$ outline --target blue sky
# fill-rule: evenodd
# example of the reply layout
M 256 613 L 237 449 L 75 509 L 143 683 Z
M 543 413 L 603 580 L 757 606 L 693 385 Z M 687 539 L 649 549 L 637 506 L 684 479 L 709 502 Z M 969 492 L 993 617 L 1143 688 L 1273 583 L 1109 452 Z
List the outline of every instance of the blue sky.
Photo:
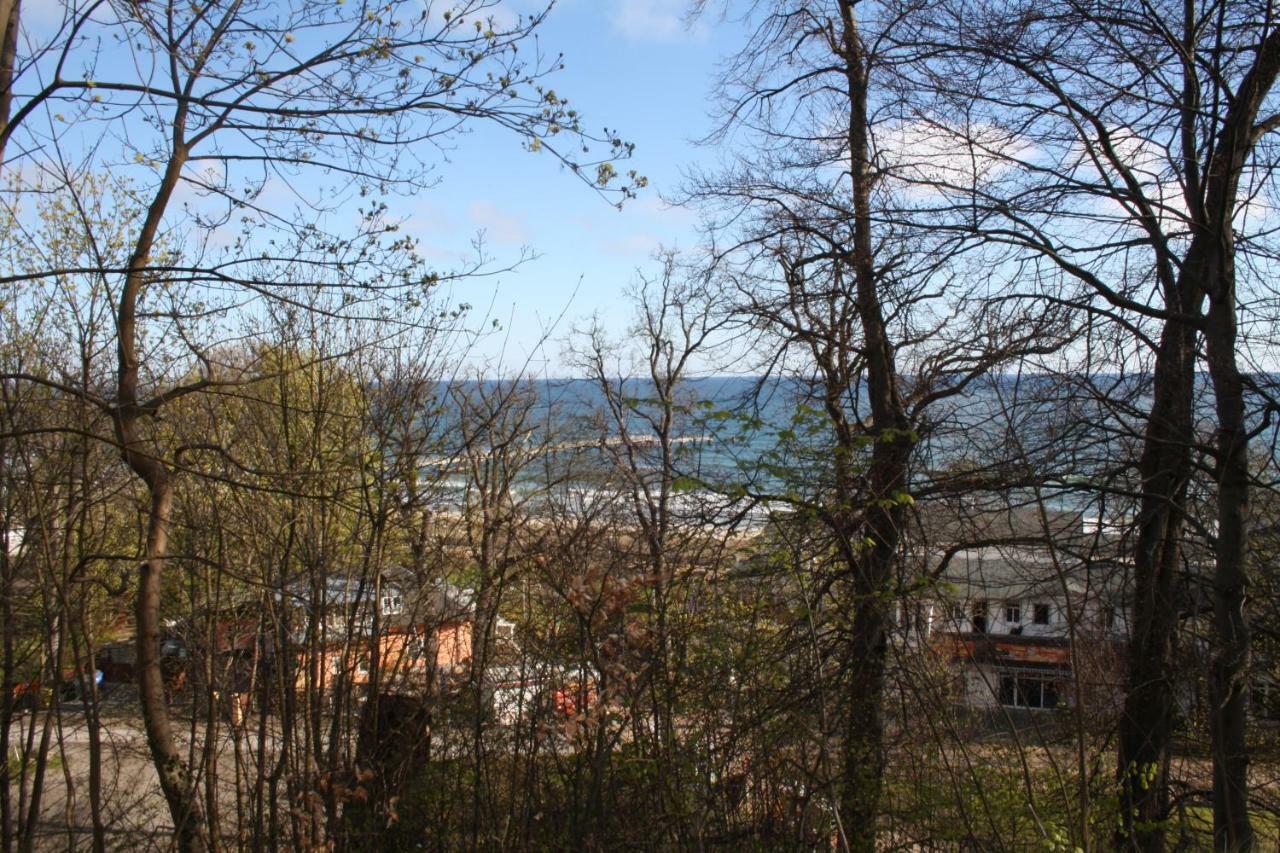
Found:
M 501 326 L 474 346 L 468 360 L 485 369 L 563 376 L 572 371 L 562 360 L 561 343 L 574 324 L 597 314 L 615 335 L 624 335 L 631 315 L 622 295 L 641 269 L 657 270 L 653 255 L 660 248 L 692 248 L 698 241 L 696 213 L 666 205 L 661 197 L 679 191 L 684 168 L 716 160 L 717 152 L 694 143 L 711 129 L 711 92 L 718 62 L 741 46 L 741 28 L 712 14 L 690 26 L 683 19 L 690 0 L 558 0 L 537 35 L 537 50 L 547 58 L 562 54 L 565 68 L 544 81 L 581 114 L 585 130 L 599 133 L 606 127 L 636 146 L 633 159 L 615 165 L 621 174 L 633 169 L 648 178 L 648 187 L 619 210 L 545 152 L 533 154 L 515 134 L 473 122 L 464 134 L 445 140 L 437 165 L 438 183 L 406 198 L 388 199 L 405 232 L 418 238 L 425 257 L 444 272 L 474 259 L 473 242 L 483 233 L 486 253 L 498 269 L 531 252 L 535 257 L 509 273 L 457 283 L 441 298 L 472 305 L 475 327 Z M 20 165 L 36 174 L 55 160 L 52 139 L 73 162 L 88 155 L 98 169 L 148 185 L 160 161 L 148 160 L 158 140 L 137 118 L 128 95 L 112 95 L 102 106 L 57 102 L 48 117 L 32 116 L 38 156 Z M 59 29 L 68 0 L 23 0 L 27 45 L 46 43 Z M 71 65 L 87 74 L 133 60 L 96 33 L 80 44 Z M 265 209 L 286 210 L 303 202 L 318 177 L 307 174 L 294 183 L 270 180 L 255 201 Z M 550 0 L 494 0 L 488 10 L 500 28 L 517 16 L 543 10 Z M 187 185 L 178 190 L 172 208 L 200 203 L 198 191 Z M 23 93 L 35 92 L 40 74 L 29 72 L 23 80 Z M 222 245 L 235 237 L 235 221 L 212 241 Z M 213 170 L 207 180 L 216 185 L 222 173 Z M 607 155 L 607 146 L 596 146 L 595 157 Z M 521 45 L 522 57 L 533 51 L 533 45 Z
M 678 190 L 683 167 L 715 159 L 715 152 L 693 144 L 711 128 L 709 96 L 718 59 L 733 50 L 737 27 L 712 20 L 687 28 L 682 19 L 687 0 L 566 0 L 557 4 L 538 37 L 543 51 L 564 54 L 566 67 L 549 83 L 578 108 L 588 128 L 613 127 L 636 146 L 635 157 L 619 171 L 635 168 L 650 180 L 649 187 L 618 211 L 546 155 L 525 152 L 516 138 L 481 127 L 458 139 L 440 171 L 441 184 L 407 202 L 407 231 L 419 237 L 429 257 L 445 262 L 468 250 L 472 238 L 483 229 L 487 250 L 498 263 L 516 258 L 525 245 L 539 257 L 494 280 L 469 282 L 452 295 L 499 320 L 505 333 L 490 336 L 475 349 L 475 361 L 501 356 L 507 369 L 519 369 L 534 352 L 545 330 L 563 314 L 554 336 L 563 337 L 573 322 L 599 312 L 608 327 L 622 334 L 629 320 L 622 293 L 640 268 L 654 268 L 650 257 L 659 246 L 692 247 L 697 241 L 695 213 L 665 206 L 660 195 Z M 559 342 L 550 343 L 529 368 L 563 376 Z M 513 4 L 517 9 L 534 5 L 527 0 Z

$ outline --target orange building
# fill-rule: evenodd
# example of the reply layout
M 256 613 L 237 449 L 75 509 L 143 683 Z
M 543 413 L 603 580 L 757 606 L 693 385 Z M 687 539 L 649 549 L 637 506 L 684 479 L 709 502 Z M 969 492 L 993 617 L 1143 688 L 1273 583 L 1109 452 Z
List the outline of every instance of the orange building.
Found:
M 443 679 L 460 676 L 466 669 L 472 656 L 473 598 L 471 591 L 443 582 L 432 583 L 412 592 L 404 584 L 382 579 L 376 596 L 333 595 L 326 603 L 324 624 L 333 641 L 323 643 L 319 652 L 299 651 L 297 658 L 296 683 L 299 690 L 312 685 L 324 691 L 341 674 L 349 684 L 368 685 L 373 677 L 375 647 L 380 692 L 418 693 L 430 690 Z M 379 609 L 376 618 L 372 613 L 372 600 L 376 597 Z

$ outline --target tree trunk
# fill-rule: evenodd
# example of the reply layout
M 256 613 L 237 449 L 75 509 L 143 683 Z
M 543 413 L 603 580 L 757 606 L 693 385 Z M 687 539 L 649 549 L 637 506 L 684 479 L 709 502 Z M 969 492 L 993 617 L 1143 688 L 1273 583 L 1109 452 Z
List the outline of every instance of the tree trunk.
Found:
M 1235 360 L 1237 340 L 1235 282 L 1230 225 L 1219 229 L 1219 241 L 1228 250 L 1214 257 L 1207 320 L 1205 342 L 1217 413 L 1216 464 L 1218 524 L 1212 592 L 1214 616 L 1214 651 L 1209 681 L 1210 719 L 1213 766 L 1214 850 L 1247 851 L 1253 848 L 1253 834 L 1248 807 L 1248 749 L 1246 741 L 1251 637 L 1246 608 L 1249 581 L 1247 566 L 1247 525 L 1250 497 L 1247 425 L 1245 421 L 1244 385 Z
M 883 300 L 873 258 L 871 195 L 876 180 L 870 157 L 867 103 L 869 66 L 858 28 L 854 0 L 840 0 L 841 32 L 839 51 L 844 64 L 848 114 L 847 137 L 853 205 L 853 250 L 851 259 L 856 289 L 856 311 L 861 329 L 874 444 L 870 466 L 864 477 L 870 486 L 863 522 L 866 545 L 857 544 L 860 537 L 838 543 L 851 561 L 854 622 L 850 658 L 849 704 L 844 752 L 844 790 L 841 805 L 845 841 L 851 850 L 875 851 L 885 757 L 882 706 L 891 600 L 886 596 L 898 556 L 901 506 L 895 497 L 908 487 L 908 464 L 912 443 L 906 411 L 897 387 L 896 365 L 884 318 Z M 843 417 L 837 419 L 837 499 L 843 504 L 852 498 L 854 473 L 850 468 L 856 443 Z M 836 512 L 847 513 L 852 507 L 840 505 Z M 828 410 L 835 402 L 828 391 Z
M 1228 851 L 1252 850 L 1253 834 L 1248 808 L 1248 748 L 1246 742 L 1250 648 L 1250 630 L 1246 610 L 1248 583 L 1246 563 L 1246 528 L 1249 505 L 1248 439 L 1244 419 L 1243 385 L 1234 360 L 1234 299 L 1221 306 L 1215 299 L 1209 311 L 1210 333 L 1206 336 L 1219 423 L 1217 439 L 1218 521 L 1213 588 L 1215 645 L 1210 682 L 1210 716 L 1213 756 L 1214 849 Z
M 9 135 L 9 124 L 13 92 L 13 74 L 15 70 L 21 12 L 21 0 L 0 0 L 0 69 L 0 163 L 3 162 L 5 143 Z
M 161 459 L 159 449 L 143 439 L 141 421 L 151 413 L 139 402 L 140 371 L 137 350 L 137 312 L 158 227 L 178 182 L 188 151 L 181 141 L 186 109 L 181 107 L 174 123 L 175 143 L 169 162 L 139 231 L 117 307 L 117 396 L 113 410 L 116 435 L 126 463 L 146 486 L 150 500 L 145 547 L 135 604 L 136 661 L 140 704 L 148 745 L 175 828 L 175 835 L 180 851 L 205 851 L 208 845 L 204 835 L 204 816 L 191 774 L 175 743 L 165 693 L 161 659 L 161 579 L 167 553 L 168 531 L 173 499 L 170 472 Z
M 141 565 L 135 610 L 136 632 L 136 654 L 139 697 L 148 745 L 165 798 L 169 806 L 179 850 L 193 853 L 207 849 L 204 833 L 204 819 L 195 785 L 175 741 L 167 703 L 161 659 L 161 579 L 167 544 L 167 530 L 172 504 L 172 487 L 166 475 L 151 487 L 151 506 L 146 547 L 146 558 Z
M 1175 702 L 1175 634 L 1178 622 L 1175 582 L 1180 560 L 1186 490 L 1191 468 L 1192 424 L 1191 420 L 1195 359 L 1195 329 L 1187 325 L 1171 323 L 1165 327 L 1155 365 L 1153 396 L 1139 468 L 1142 486 L 1134 561 L 1134 597 L 1130 647 L 1128 688 L 1119 728 L 1118 774 L 1121 820 L 1117 836 L 1118 847 L 1155 852 L 1164 850 L 1163 820 L 1167 810 L 1167 784 Z

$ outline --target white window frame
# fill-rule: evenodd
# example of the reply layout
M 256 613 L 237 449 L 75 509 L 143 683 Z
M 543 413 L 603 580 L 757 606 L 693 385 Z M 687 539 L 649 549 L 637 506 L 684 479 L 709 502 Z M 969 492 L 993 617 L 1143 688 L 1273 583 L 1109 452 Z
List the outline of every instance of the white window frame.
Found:
M 1050 674 L 1019 671 L 1007 671 L 998 673 L 997 699 L 1002 706 L 1030 710 L 1052 710 L 1058 707 L 1059 696 L 1055 680 Z M 1011 680 L 1011 689 L 1007 694 L 1013 701 L 1006 701 L 1006 679 Z M 1046 704 L 1047 694 L 1051 690 L 1055 700 L 1053 704 Z M 1034 702 L 1028 700 L 1034 697 Z

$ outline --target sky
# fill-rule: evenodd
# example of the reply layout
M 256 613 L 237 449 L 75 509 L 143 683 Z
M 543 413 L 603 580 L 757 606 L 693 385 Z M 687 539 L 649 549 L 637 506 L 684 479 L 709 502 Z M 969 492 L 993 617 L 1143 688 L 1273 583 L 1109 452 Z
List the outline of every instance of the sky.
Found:
M 687 27 L 682 17 L 688 0 L 563 0 L 556 5 L 538 36 L 543 51 L 564 54 L 565 68 L 548 82 L 581 112 L 588 130 L 609 127 L 637 146 L 631 162 L 617 164 L 621 173 L 633 168 L 650 180 L 647 188 L 618 210 L 546 155 L 526 152 L 515 137 L 482 127 L 457 139 L 438 173 L 442 183 L 405 202 L 406 232 L 419 238 L 428 258 L 446 263 L 469 251 L 472 239 L 481 232 L 496 264 L 516 259 L 525 247 L 538 257 L 495 279 L 467 282 L 454 290 L 453 301 L 471 303 L 475 314 L 500 323 L 502 334 L 491 334 L 474 348 L 471 358 L 480 363 L 500 358 L 505 368 L 562 377 L 572 371 L 562 360 L 560 342 L 573 324 L 597 314 L 614 334 L 624 334 L 629 320 L 623 293 L 640 271 L 657 269 L 651 257 L 660 248 L 692 248 L 698 240 L 696 213 L 664 204 L 663 195 L 678 192 L 684 168 L 714 161 L 717 152 L 695 143 L 711 129 L 709 98 L 718 61 L 734 49 L 735 25 L 712 20 Z M 506 0 L 518 10 L 533 8 L 532 0 Z M 538 343 L 550 330 L 553 340 L 540 348 Z
M 565 67 L 545 82 L 580 113 L 589 132 L 609 128 L 636 146 L 632 161 L 616 164 L 620 174 L 634 169 L 649 180 L 641 195 L 618 210 L 545 152 L 534 154 L 516 134 L 474 121 L 437 156 L 436 183 L 404 198 L 389 199 L 402 231 L 418 239 L 423 255 L 445 273 L 471 260 L 473 242 L 481 235 L 493 268 L 502 269 L 529 255 L 515 270 L 453 284 L 441 299 L 470 305 L 473 328 L 496 328 L 474 346 L 467 359 L 483 372 L 563 376 L 576 372 L 561 350 L 564 337 L 595 314 L 616 338 L 626 335 L 631 312 L 623 295 L 641 274 L 658 274 L 657 249 L 694 249 L 699 241 L 697 212 L 666 205 L 664 198 L 678 195 L 687 169 L 714 163 L 722 152 L 695 143 L 711 131 L 712 92 L 719 62 L 741 50 L 748 37 L 740 24 L 711 15 L 690 25 L 683 19 L 690 0 L 558 0 L 537 34 L 537 50 L 546 56 L 562 55 Z M 84 96 L 69 94 L 92 120 L 80 122 L 63 101 L 51 107 L 68 109 L 70 120 L 53 111 L 19 168 L 30 169 L 58 143 L 65 150 L 90 152 L 94 170 L 104 164 L 110 174 L 139 174 L 142 186 L 154 181 L 163 158 L 149 161 L 144 140 L 155 136 L 139 125 L 132 95 Z M 974 157 L 968 145 L 956 148 L 934 123 L 887 123 L 877 129 L 877 154 L 926 179 L 942 175 L 961 185 L 975 167 L 985 175 L 1008 166 Z M 308 187 L 273 174 L 254 201 L 272 214 L 299 205 Z M 69 0 L 23 0 L 24 27 L 39 36 L 56 32 Z M 541 11 L 548 0 L 488 0 L 499 29 L 518 14 Z M 90 56 L 114 74 L 113 62 L 133 57 L 124 49 L 86 39 L 75 64 Z M 1035 161 L 1039 146 L 1015 137 L 1008 153 Z M 187 203 L 200 204 L 195 190 L 185 184 L 170 207 L 177 213 Z M 437 15 L 454 0 L 405 0 Z M 219 231 L 224 247 L 235 239 L 237 219 Z M 334 216 L 354 221 L 355 214 L 338 202 Z M 1157 193 L 1176 207 L 1179 191 Z M 23 85 L 36 92 L 37 75 L 28 75 Z M 1274 357 L 1257 355 L 1254 362 L 1272 364 Z M 1150 168 L 1151 181 L 1161 181 L 1159 168 Z M 175 229 L 189 221 L 175 214 Z M 76 0 L 81 7 L 101 0 Z M 523 58 L 533 47 L 521 44 Z M 316 180 L 314 168 L 303 180 Z M 98 5 L 103 16 L 113 7 Z
M 472 263 L 478 237 L 495 270 L 529 258 L 509 272 L 452 283 L 439 297 L 451 305 L 470 304 L 473 328 L 493 329 L 472 346 L 467 360 L 484 372 L 562 377 L 576 372 L 563 355 L 563 340 L 595 315 L 616 338 L 626 334 L 631 314 L 624 295 L 640 274 L 658 272 L 658 249 L 691 249 L 699 242 L 697 213 L 664 202 L 679 191 L 687 168 L 716 161 L 719 152 L 696 143 L 711 130 L 712 91 L 719 62 L 742 46 L 741 26 L 712 14 L 691 24 L 684 17 L 691 0 L 558 0 L 536 34 L 538 54 L 563 57 L 564 68 L 543 81 L 577 110 L 588 133 L 602 134 L 605 128 L 634 145 L 634 157 L 614 165 L 621 176 L 635 169 L 648 185 L 619 209 L 546 152 L 535 153 L 514 132 L 472 121 L 464 132 L 444 140 L 435 164 L 436 183 L 406 197 L 387 199 L 403 233 L 418 239 L 422 255 L 443 273 Z M 130 94 L 113 93 L 83 108 L 59 102 L 27 121 L 39 141 L 19 166 L 34 175 L 59 172 L 55 150 L 142 186 L 153 183 L 164 158 L 152 159 L 159 136 L 141 125 Z M 58 38 L 69 0 L 23 0 L 24 51 Z M 114 64 L 140 60 L 96 32 L 80 42 L 71 62 L 73 75 L 118 74 Z M 317 176 L 304 174 L 294 184 L 273 176 L 254 199 L 263 209 L 278 211 L 301 206 Z M 496 27 L 545 9 L 549 0 L 491 0 Z M 171 203 L 177 229 L 186 205 L 201 206 L 199 189 L 184 183 Z M 25 72 L 22 94 L 33 94 L 51 69 L 48 55 L 35 72 Z M 191 165 L 192 175 L 219 184 L 216 167 Z M 210 237 L 211 245 L 226 246 L 238 231 L 228 226 Z M 449 4 L 419 0 L 432 18 Z M 70 8 L 84 10 L 95 0 L 76 0 Z M 600 145 L 587 159 L 607 156 L 607 146 Z M 339 210 L 335 215 L 355 220 L 355 212 Z M 94 19 L 111 17 L 102 5 Z M 522 58 L 535 48 L 522 43 Z

